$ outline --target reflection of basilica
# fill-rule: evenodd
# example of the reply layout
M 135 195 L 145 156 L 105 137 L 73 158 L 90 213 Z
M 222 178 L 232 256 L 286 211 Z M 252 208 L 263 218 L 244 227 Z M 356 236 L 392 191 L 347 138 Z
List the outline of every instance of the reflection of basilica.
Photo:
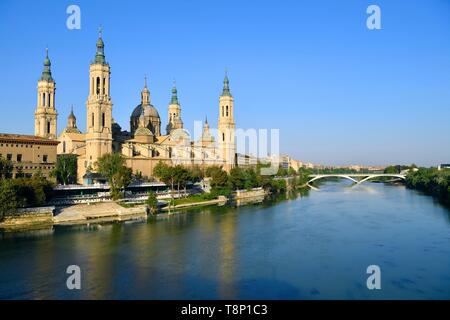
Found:
M 158 112 L 151 102 L 151 96 L 146 79 L 141 95 L 141 103 L 135 107 L 130 116 L 130 131 L 122 130 L 119 124 L 115 122 L 112 116 L 112 100 L 110 94 L 110 66 L 105 57 L 104 50 L 104 43 L 100 32 L 96 45 L 97 49 L 95 57 L 90 66 L 89 86 L 90 90 L 86 105 L 86 132 L 82 133 L 77 127 L 76 118 L 72 110 L 69 116 L 67 126 L 59 137 L 58 154 L 78 154 L 78 182 L 82 182 L 82 178 L 87 171 L 95 170 L 95 162 L 104 154 L 114 152 L 121 153 L 126 160 L 128 166 L 135 172 L 139 171 L 145 176 L 151 176 L 155 165 L 160 161 L 188 165 L 222 165 L 226 171 L 234 167 L 236 154 L 235 138 L 234 103 L 230 90 L 228 77 L 225 75 L 223 90 L 219 100 L 219 114 L 217 144 L 209 129 L 209 124 L 205 120 L 201 138 L 197 141 L 191 141 L 188 133 L 183 128 L 183 123 L 177 89 L 174 84 L 171 98 L 168 108 L 168 121 L 165 134 L 161 130 L 161 120 Z M 56 140 L 57 129 L 56 125 L 57 115 L 55 104 L 55 82 L 52 77 L 50 59 L 46 56 L 42 76 L 38 82 L 38 105 L 35 115 L 35 135 Z

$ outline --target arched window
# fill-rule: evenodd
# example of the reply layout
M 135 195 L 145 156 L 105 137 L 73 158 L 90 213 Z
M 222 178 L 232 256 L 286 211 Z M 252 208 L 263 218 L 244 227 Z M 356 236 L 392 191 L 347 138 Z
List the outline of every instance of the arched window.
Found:
M 47 121 L 47 134 L 50 134 L 50 130 L 51 126 L 50 121 Z
M 42 105 L 45 107 L 46 103 L 46 95 L 44 92 L 43 95 Z
M 224 142 L 225 140 L 225 135 L 226 134 L 222 133 L 222 138 Z
M 106 84 L 106 78 L 103 78 L 103 93 L 105 96 Z
M 224 106 L 222 106 L 222 118 L 224 115 Z
M 91 116 L 91 127 L 94 127 L 94 113 L 92 113 Z
M 229 108 L 228 110 L 228 104 L 226 107 L 226 115 L 228 118 L 229 114 L 229 110 L 228 112 Z
M 99 95 L 100 93 L 100 77 L 97 77 L 96 84 L 96 94 Z
M 102 127 L 105 127 L 105 113 L 102 113 Z

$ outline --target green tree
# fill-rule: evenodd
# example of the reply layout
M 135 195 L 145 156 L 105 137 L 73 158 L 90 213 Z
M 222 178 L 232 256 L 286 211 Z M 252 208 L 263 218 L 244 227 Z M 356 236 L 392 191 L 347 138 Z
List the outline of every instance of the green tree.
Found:
M 277 174 L 277 176 L 284 177 L 288 175 L 288 170 L 282 167 L 279 167 Z
M 55 168 L 51 171 L 51 176 L 55 177 L 58 183 L 64 185 L 71 184 L 75 184 L 77 180 L 77 155 L 73 154 L 63 154 L 57 156 L 57 162 Z
M 0 180 L 5 179 L 10 179 L 12 176 L 13 167 L 12 162 L 8 160 L 1 157 L 0 158 Z
M 155 167 L 153 171 L 153 175 L 170 187 L 170 190 L 173 191 L 175 182 L 174 171 L 172 167 L 160 161 Z
M 14 213 L 17 207 L 16 192 L 14 184 L 12 180 L 0 180 L 0 221 L 4 220 L 4 216 L 10 215 Z
M 146 204 L 150 212 L 150 213 L 154 214 L 153 213 L 157 212 L 158 208 L 158 203 L 156 195 L 154 192 L 150 191 L 148 194 L 148 197 L 146 201 Z
M 212 172 L 211 181 L 211 186 L 212 188 L 216 187 L 217 188 L 226 187 L 228 184 L 228 176 L 226 172 L 220 168 L 220 170 L 215 170 Z
M 239 190 L 244 189 L 245 179 L 246 178 L 243 170 L 239 167 L 235 167 L 230 170 L 229 179 L 228 179 L 231 186 L 233 190 Z
M 171 168 L 170 171 L 172 171 L 173 175 L 174 182 L 177 186 L 177 190 L 179 194 L 180 188 L 180 187 L 184 188 L 186 192 L 186 188 L 188 181 L 189 183 L 190 178 L 190 174 L 188 170 L 182 166 L 180 165 L 176 165 L 176 166 Z
M 98 172 L 106 178 L 107 178 L 110 186 L 112 199 L 116 200 L 123 196 L 122 195 L 121 190 L 130 184 L 132 176 L 132 172 L 130 168 L 126 167 L 126 163 L 124 159 L 121 154 L 115 153 L 110 153 L 104 155 L 98 159 L 96 164 Z
M 400 172 L 398 166 L 389 166 L 385 168 L 384 171 L 385 174 L 398 174 Z

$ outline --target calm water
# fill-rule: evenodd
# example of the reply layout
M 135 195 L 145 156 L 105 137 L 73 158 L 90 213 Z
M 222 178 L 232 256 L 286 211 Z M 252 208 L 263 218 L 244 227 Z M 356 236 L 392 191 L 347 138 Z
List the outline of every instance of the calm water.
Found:
M 52 230 L 34 232 L 1 234 L 0 247 L 0 299 L 92 298 L 106 299 L 157 298 L 168 299 L 172 298 L 209 299 L 213 298 L 264 299 L 396 299 L 401 298 L 450 299 L 450 211 L 428 197 L 400 186 L 368 184 L 350 188 L 346 182 L 326 182 L 319 191 L 311 191 L 308 196 L 275 203 L 255 205 L 237 208 L 215 207 L 196 209 L 163 221 L 148 221 L 108 224 L 101 227 L 56 227 Z M 66 289 L 66 267 L 73 264 L 80 265 L 82 272 L 82 291 L 70 291 Z M 366 267 L 373 264 L 380 265 L 382 289 L 369 291 L 366 286 Z

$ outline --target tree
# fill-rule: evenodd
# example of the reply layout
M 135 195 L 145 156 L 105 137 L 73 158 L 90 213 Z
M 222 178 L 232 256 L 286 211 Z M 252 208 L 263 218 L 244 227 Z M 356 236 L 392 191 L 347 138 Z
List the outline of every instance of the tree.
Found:
M 245 177 L 246 178 L 243 170 L 239 167 L 235 167 L 230 170 L 229 181 L 234 191 L 235 190 L 240 190 L 244 188 L 245 181 Z
M 58 183 L 64 185 L 71 184 L 75 184 L 77 180 L 77 155 L 73 154 L 63 154 L 57 156 L 57 162 L 55 168 L 51 171 L 51 176 L 55 177 Z
M 385 168 L 384 171 L 385 174 L 397 174 L 399 173 L 398 166 L 389 166 Z
M 149 210 L 152 214 L 156 212 L 158 209 L 158 203 L 156 195 L 154 192 L 150 191 L 148 194 L 148 197 L 146 203 Z
M 0 180 L 5 179 L 9 179 L 12 177 L 12 173 L 13 167 L 12 162 L 6 159 L 0 157 Z
M 119 199 L 122 195 L 120 190 L 128 186 L 131 181 L 132 173 L 130 168 L 126 167 L 126 163 L 124 159 L 121 154 L 115 153 L 110 153 L 104 155 L 97 160 L 96 164 L 98 172 L 106 178 L 107 178 L 111 189 L 111 195 L 114 200 Z
M 166 164 L 160 161 L 155 167 L 153 171 L 154 176 L 158 178 L 161 181 L 170 186 L 171 191 L 173 191 L 175 182 L 174 179 L 174 172 L 172 168 Z
M 190 172 L 190 179 L 192 183 L 195 183 L 200 181 L 204 178 L 204 174 L 199 165 L 195 165 L 189 170 Z
M 279 176 L 283 177 L 288 175 L 288 170 L 282 167 L 279 167 L 277 174 L 277 176 Z
M 189 170 L 180 165 L 175 166 L 171 169 L 173 170 L 174 182 L 177 184 L 178 194 L 180 190 L 180 186 L 184 188 L 186 193 L 186 188 L 187 184 L 190 180 L 191 176 Z
M 13 180 L 0 180 L 0 220 L 1 222 L 4 218 L 6 216 L 14 213 L 17 206 L 16 196 L 16 192 Z
M 219 188 L 226 187 L 228 184 L 228 176 L 226 172 L 220 168 L 219 170 L 215 170 L 212 172 L 211 179 L 211 187 L 214 188 Z

